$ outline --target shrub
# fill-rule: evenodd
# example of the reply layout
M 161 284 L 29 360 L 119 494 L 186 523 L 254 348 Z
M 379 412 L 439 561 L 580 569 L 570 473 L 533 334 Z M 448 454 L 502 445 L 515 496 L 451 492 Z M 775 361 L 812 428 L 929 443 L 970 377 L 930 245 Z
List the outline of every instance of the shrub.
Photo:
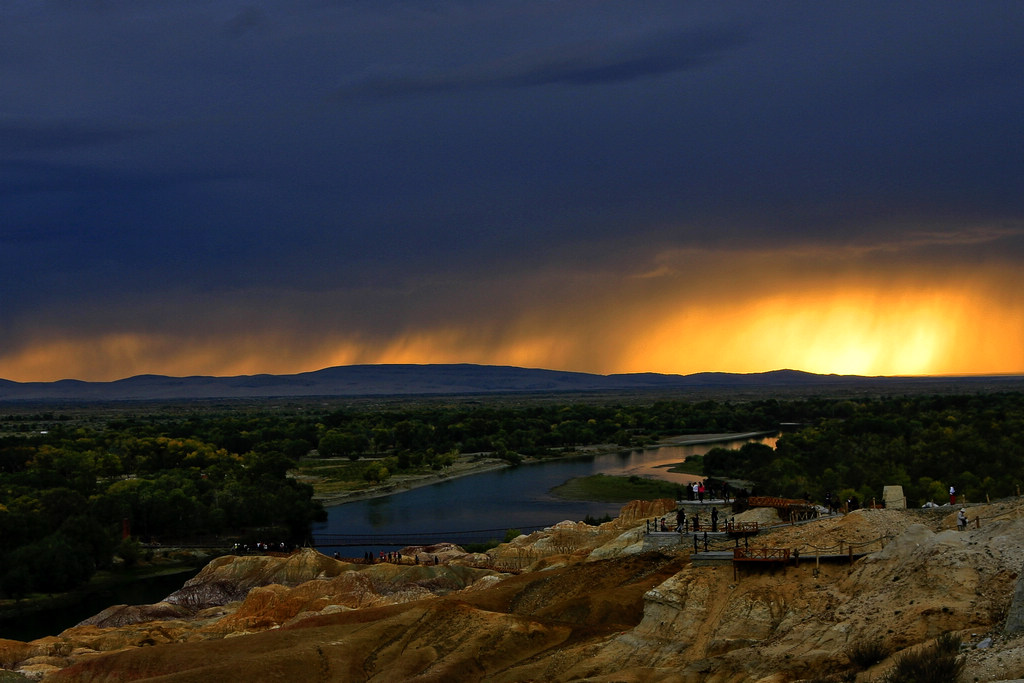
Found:
M 847 655 L 851 663 L 862 670 L 866 669 L 880 662 L 888 656 L 889 652 L 888 648 L 878 639 L 872 639 L 856 643 L 847 650 Z
M 500 459 L 504 460 L 513 466 L 516 466 L 522 463 L 523 457 L 518 452 L 505 450 L 503 451 L 499 451 L 497 454 Z
M 936 652 L 941 655 L 958 655 L 962 645 L 962 638 L 958 635 L 952 632 L 945 632 L 937 637 L 935 643 Z
M 485 553 L 489 550 L 497 547 L 501 542 L 497 539 L 491 539 L 485 542 L 474 542 L 461 544 L 464 550 L 470 553 Z
M 122 540 L 116 549 L 116 553 L 123 561 L 125 568 L 134 567 L 142 556 L 142 545 L 136 540 L 131 538 L 127 538 Z
M 895 665 L 888 671 L 883 680 L 884 683 L 953 683 L 959 679 L 965 666 L 966 660 L 958 655 L 961 642 L 960 638 L 950 633 L 945 633 L 938 637 L 933 645 L 913 652 L 906 653 L 897 657 Z

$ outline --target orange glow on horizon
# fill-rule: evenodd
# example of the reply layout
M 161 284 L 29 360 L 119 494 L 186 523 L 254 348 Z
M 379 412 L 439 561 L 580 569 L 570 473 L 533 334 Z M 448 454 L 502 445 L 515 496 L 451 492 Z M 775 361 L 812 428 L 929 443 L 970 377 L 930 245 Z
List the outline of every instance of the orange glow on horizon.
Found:
M 724 367 L 733 372 L 757 372 L 770 369 L 789 368 L 824 374 L 897 375 L 986 374 L 1020 372 L 1024 359 L 1024 315 L 1009 316 L 998 310 L 980 310 L 969 297 L 955 293 L 935 293 L 894 297 L 883 306 L 874 292 L 846 292 L 827 295 L 799 294 L 769 297 L 723 310 L 693 309 L 659 326 L 657 332 L 634 346 L 631 360 L 625 364 L 631 371 L 650 370 L 673 373 L 683 355 L 707 369 Z M 700 321 L 717 317 L 717 325 L 706 333 L 693 333 L 706 327 Z M 729 360 L 716 363 L 715 358 Z
M 449 294 L 439 290 L 435 296 L 462 300 L 463 308 L 445 312 L 452 317 L 437 324 L 409 322 L 408 330 L 391 334 L 353 333 L 322 328 L 330 300 L 275 300 L 267 311 L 293 310 L 296 314 L 270 331 L 176 335 L 170 334 L 110 333 L 74 339 L 53 334 L 0 353 L 0 378 L 22 382 L 64 379 L 107 381 L 148 373 L 178 376 L 300 373 L 337 365 L 411 363 L 477 363 L 608 374 L 638 372 L 689 374 L 707 371 L 749 373 L 787 368 L 823 374 L 892 375 L 1024 374 L 1024 276 L 1015 265 L 973 271 L 957 267 L 886 267 L 878 253 L 851 257 L 843 253 L 737 253 L 665 252 L 643 275 L 561 272 L 536 273 L 510 290 L 506 283 L 480 282 L 469 298 L 460 284 Z
M 534 314 L 533 319 L 422 330 L 388 339 L 328 339 L 314 343 L 282 333 L 224 339 L 181 339 L 131 334 L 108 335 L 88 340 L 40 342 L 0 358 L 0 377 L 17 381 L 47 381 L 68 378 L 102 381 L 149 373 L 177 376 L 200 375 L 289 374 L 338 365 L 369 363 L 479 363 L 603 373 L 635 372 L 690 373 L 709 371 L 747 373 L 789 368 L 824 374 L 905 375 L 1011 374 L 1024 372 L 1024 312 L 981 300 L 974 293 L 933 290 L 896 295 L 866 288 L 814 293 L 770 293 L 747 300 L 684 306 L 672 316 L 641 308 L 621 318 L 621 325 L 600 320 L 579 321 L 574 327 L 557 327 L 557 314 Z

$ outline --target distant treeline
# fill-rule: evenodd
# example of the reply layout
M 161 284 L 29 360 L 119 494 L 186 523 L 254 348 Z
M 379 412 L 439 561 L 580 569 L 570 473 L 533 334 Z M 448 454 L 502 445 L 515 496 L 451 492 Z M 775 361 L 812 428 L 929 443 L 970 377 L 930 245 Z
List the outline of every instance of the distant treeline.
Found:
M 919 506 L 929 502 L 948 503 L 951 485 L 961 500 L 976 502 L 1019 494 L 1024 481 L 1024 393 L 1003 393 L 972 396 L 927 396 L 840 400 L 821 406 L 823 410 L 795 430 L 783 434 L 773 450 L 761 444 L 748 444 L 737 450 L 713 449 L 704 456 L 704 474 L 716 477 L 736 477 L 752 480 L 767 494 L 823 500 L 826 492 L 844 502 L 849 498 L 862 503 L 880 502 L 884 485 L 901 485 L 909 505 Z
M 913 504 L 943 500 L 950 484 L 973 500 L 1014 494 L 1024 478 L 1024 393 L 969 396 L 735 401 L 675 401 L 556 404 L 552 400 L 476 401 L 335 409 L 320 404 L 183 407 L 130 414 L 124 409 L 83 415 L 33 414 L 30 418 L 47 422 L 28 434 L 25 418 L 13 414 L 0 422 L 0 594 L 17 597 L 33 591 L 59 592 L 86 580 L 96 568 L 110 566 L 116 554 L 130 563 L 138 554 L 138 542 L 213 536 L 299 542 L 309 537 L 310 523 L 324 514 L 309 485 L 290 476 L 302 462 L 344 458 L 368 480 L 381 480 L 400 472 L 445 468 L 458 454 L 494 454 L 516 464 L 525 456 L 555 457 L 590 444 L 615 444 L 625 449 L 649 444 L 671 435 L 771 431 L 787 426 L 775 449 L 751 444 L 735 452 L 717 448 L 704 457 L 705 475 L 752 479 L 760 489 L 780 495 L 820 497 L 827 491 L 840 496 L 879 497 L 884 484 L 902 484 Z
M 427 453 L 490 453 L 517 461 L 522 457 L 556 455 L 580 446 L 596 444 L 616 444 L 625 448 L 652 443 L 663 437 L 685 434 L 774 430 L 788 412 L 787 406 L 775 400 L 742 403 L 659 401 L 648 405 L 628 405 L 576 403 L 569 405 L 530 404 L 517 406 L 483 404 L 474 406 L 427 407 L 398 411 L 372 412 L 353 410 L 334 412 L 323 417 L 322 434 L 316 446 L 321 457 L 346 457 L 356 460 L 363 456 L 393 453 L 401 460 Z

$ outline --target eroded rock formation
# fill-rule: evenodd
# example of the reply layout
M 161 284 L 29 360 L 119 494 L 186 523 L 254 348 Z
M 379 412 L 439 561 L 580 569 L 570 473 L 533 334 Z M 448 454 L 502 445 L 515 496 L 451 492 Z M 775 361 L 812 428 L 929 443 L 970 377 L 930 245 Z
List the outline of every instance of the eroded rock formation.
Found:
M 967 680 L 994 681 L 1024 677 L 1024 637 L 1010 638 L 1001 633 L 1024 558 L 1024 521 L 1018 501 L 971 507 L 972 527 L 960 533 L 950 510 L 866 510 L 800 525 L 781 525 L 755 539 L 756 544 L 800 551 L 800 564 L 753 566 L 692 566 L 689 543 L 656 548 L 645 535 L 644 520 L 671 513 L 671 501 L 629 504 L 617 520 L 596 527 L 569 521 L 515 539 L 485 554 L 469 554 L 456 547 L 405 549 L 406 558 L 431 558 L 430 562 L 364 565 L 337 561 L 307 549 L 289 557 L 225 557 L 215 560 L 180 590 L 154 606 L 115 606 L 61 634 L 28 643 L 0 640 L 0 667 L 43 681 L 210 680 L 437 681 L 669 681 L 719 683 L 877 679 L 892 663 L 893 656 L 952 630 L 970 646 L 991 635 L 991 648 L 966 650 Z M 881 643 L 889 657 L 874 666 L 853 662 L 851 649 L 870 640 Z M 854 543 L 860 557 L 853 562 L 831 549 Z

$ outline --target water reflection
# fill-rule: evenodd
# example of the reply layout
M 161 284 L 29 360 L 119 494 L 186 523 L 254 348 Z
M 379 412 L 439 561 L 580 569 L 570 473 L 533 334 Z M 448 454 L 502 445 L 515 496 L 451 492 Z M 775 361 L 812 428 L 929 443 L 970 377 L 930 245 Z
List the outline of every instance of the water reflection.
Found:
M 357 557 L 368 551 L 393 549 L 398 546 L 357 547 L 329 546 L 328 537 L 339 535 L 382 535 L 436 533 L 438 542 L 448 533 L 475 530 L 531 529 L 550 525 L 563 520 L 581 520 L 587 517 L 617 516 L 622 504 L 564 500 L 553 497 L 548 491 L 572 478 L 602 473 L 611 475 L 651 477 L 683 484 L 702 478 L 694 475 L 667 472 L 668 468 L 694 455 L 700 455 L 717 446 L 736 448 L 751 441 L 774 446 L 774 438 L 757 437 L 714 443 L 684 444 L 618 453 L 574 457 L 482 473 L 382 497 L 328 508 L 328 520 L 313 527 L 314 537 L 323 552 L 337 551 L 348 557 Z
M 688 444 L 672 446 L 663 446 L 655 449 L 637 450 L 617 454 L 617 466 L 607 463 L 600 463 L 600 472 L 611 475 L 624 476 L 637 476 L 655 478 L 681 484 L 686 484 L 701 480 L 704 476 L 668 471 L 674 465 L 682 463 L 688 458 L 695 455 L 703 455 L 714 447 L 737 448 L 748 441 L 729 441 L 720 443 Z M 777 437 L 766 437 L 752 440 L 774 448 Z

